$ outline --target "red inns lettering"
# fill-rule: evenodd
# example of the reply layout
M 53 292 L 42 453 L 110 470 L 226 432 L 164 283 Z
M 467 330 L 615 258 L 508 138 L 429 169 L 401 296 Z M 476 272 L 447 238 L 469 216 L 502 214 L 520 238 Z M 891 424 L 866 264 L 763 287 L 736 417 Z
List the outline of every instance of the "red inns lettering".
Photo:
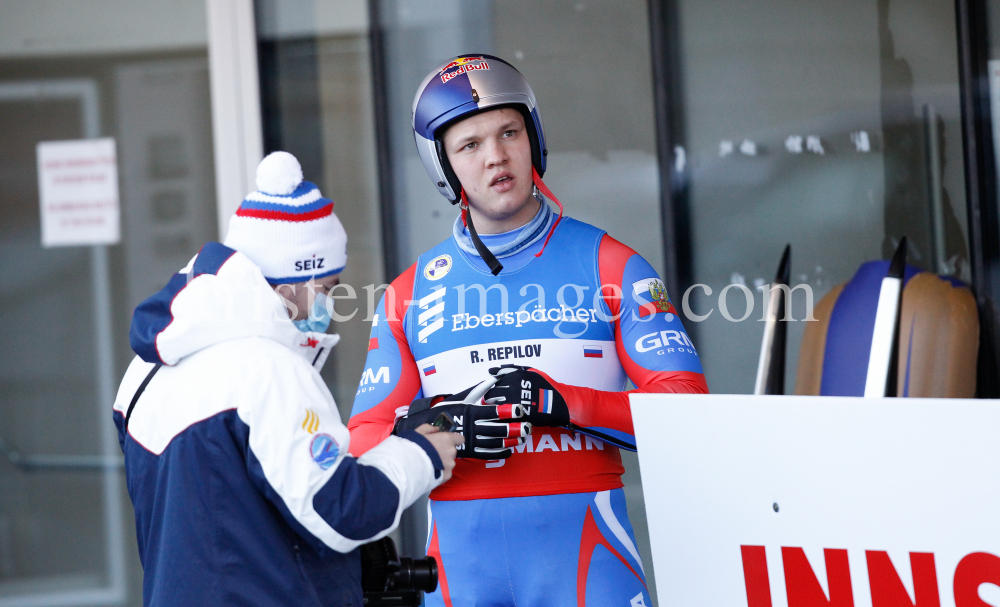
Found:
M 742 545 L 741 550 L 747 596 L 748 607 L 772 607 L 771 596 L 767 566 L 765 546 L 748 546 Z
M 829 598 L 823 590 L 801 547 L 781 547 L 788 607 L 854 607 L 847 549 L 824 549 L 829 593 Z M 873 607 L 941 607 L 934 553 L 909 552 L 913 581 L 914 595 L 911 599 L 886 551 L 866 550 L 869 583 Z M 979 587 L 983 584 L 1000 585 L 1000 557 L 983 551 L 965 555 L 954 570 L 953 589 L 956 607 L 991 607 L 979 597 Z M 748 607 L 772 607 L 765 546 L 741 545 L 741 550 Z
M 820 607 L 826 605 L 833 607 L 854 607 L 847 550 L 843 549 L 824 549 L 829 595 L 828 599 L 808 561 L 803 549 L 799 547 L 782 547 L 782 557 L 785 577 L 786 591 L 789 607 Z
M 989 583 L 1000 586 L 1000 557 L 989 553 L 981 552 L 976 552 L 967 555 L 958 564 L 954 575 L 953 586 L 956 607 L 989 607 L 989 604 L 981 600 L 978 593 L 980 584 Z
M 866 554 L 870 588 L 873 607 L 940 607 L 937 579 L 933 553 L 910 552 L 909 556 L 911 565 L 915 600 L 911 602 L 909 595 L 901 580 L 886 551 L 869 551 Z

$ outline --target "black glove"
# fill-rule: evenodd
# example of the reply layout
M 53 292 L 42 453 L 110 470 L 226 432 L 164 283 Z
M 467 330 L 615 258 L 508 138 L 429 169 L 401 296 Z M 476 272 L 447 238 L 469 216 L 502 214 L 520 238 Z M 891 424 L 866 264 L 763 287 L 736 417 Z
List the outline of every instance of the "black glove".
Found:
M 526 422 L 527 410 L 519 405 L 482 403 L 482 394 L 494 383 L 491 379 L 456 394 L 443 397 L 431 397 L 413 401 L 406 416 L 397 420 L 393 433 L 398 434 L 414 429 L 425 423 L 433 423 L 442 412 L 450 414 L 456 424 L 453 431 L 462 433 L 466 442 L 457 448 L 457 457 L 493 460 L 509 458 L 513 452 L 513 447 L 523 445 L 531 430 L 531 424 Z
M 493 404 L 520 404 L 528 409 L 527 421 L 536 426 L 552 427 L 567 426 L 570 422 L 570 415 L 564 398 L 547 379 L 537 372 L 527 367 L 512 365 L 503 366 L 489 369 L 489 373 L 496 378 L 496 382 L 486 393 L 483 398 L 485 402 Z

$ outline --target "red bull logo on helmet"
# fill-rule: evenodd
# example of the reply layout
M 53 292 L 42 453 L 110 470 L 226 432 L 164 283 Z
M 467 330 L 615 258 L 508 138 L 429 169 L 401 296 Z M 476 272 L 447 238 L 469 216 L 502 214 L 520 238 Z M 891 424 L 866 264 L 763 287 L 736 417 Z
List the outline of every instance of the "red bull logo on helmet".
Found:
M 439 73 L 442 83 L 446 83 L 455 77 L 468 72 L 476 70 L 489 70 L 489 63 L 481 56 L 477 57 L 460 57 L 449 63 L 441 69 Z
M 438 73 L 442 74 L 454 68 L 466 65 L 475 62 L 480 62 L 484 61 L 484 56 L 472 56 L 468 57 L 461 57 L 457 58 L 446 65 Z

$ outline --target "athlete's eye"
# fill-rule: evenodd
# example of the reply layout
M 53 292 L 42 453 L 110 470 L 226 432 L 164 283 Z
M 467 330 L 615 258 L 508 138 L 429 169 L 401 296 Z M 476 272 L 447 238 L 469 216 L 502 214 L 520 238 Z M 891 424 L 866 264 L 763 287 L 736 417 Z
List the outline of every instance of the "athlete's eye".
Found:
M 517 134 L 517 130 L 507 130 L 509 131 L 505 131 L 502 135 L 502 137 L 507 138 L 513 137 Z
M 473 150 L 479 144 L 476 142 L 471 142 L 460 148 L 463 150 Z

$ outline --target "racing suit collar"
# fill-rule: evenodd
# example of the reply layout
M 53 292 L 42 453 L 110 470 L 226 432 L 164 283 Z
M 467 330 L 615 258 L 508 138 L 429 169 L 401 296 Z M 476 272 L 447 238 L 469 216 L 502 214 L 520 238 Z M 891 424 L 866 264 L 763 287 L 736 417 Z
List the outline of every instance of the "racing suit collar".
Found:
M 545 235 L 553 220 L 554 214 L 543 197 L 539 196 L 541 205 L 538 212 L 528 223 L 514 230 L 499 234 L 479 235 L 483 242 L 498 259 L 513 256 L 536 242 Z M 480 257 L 473 243 L 470 233 L 463 223 L 460 215 L 456 220 L 453 227 L 453 236 L 460 249 L 473 256 Z

